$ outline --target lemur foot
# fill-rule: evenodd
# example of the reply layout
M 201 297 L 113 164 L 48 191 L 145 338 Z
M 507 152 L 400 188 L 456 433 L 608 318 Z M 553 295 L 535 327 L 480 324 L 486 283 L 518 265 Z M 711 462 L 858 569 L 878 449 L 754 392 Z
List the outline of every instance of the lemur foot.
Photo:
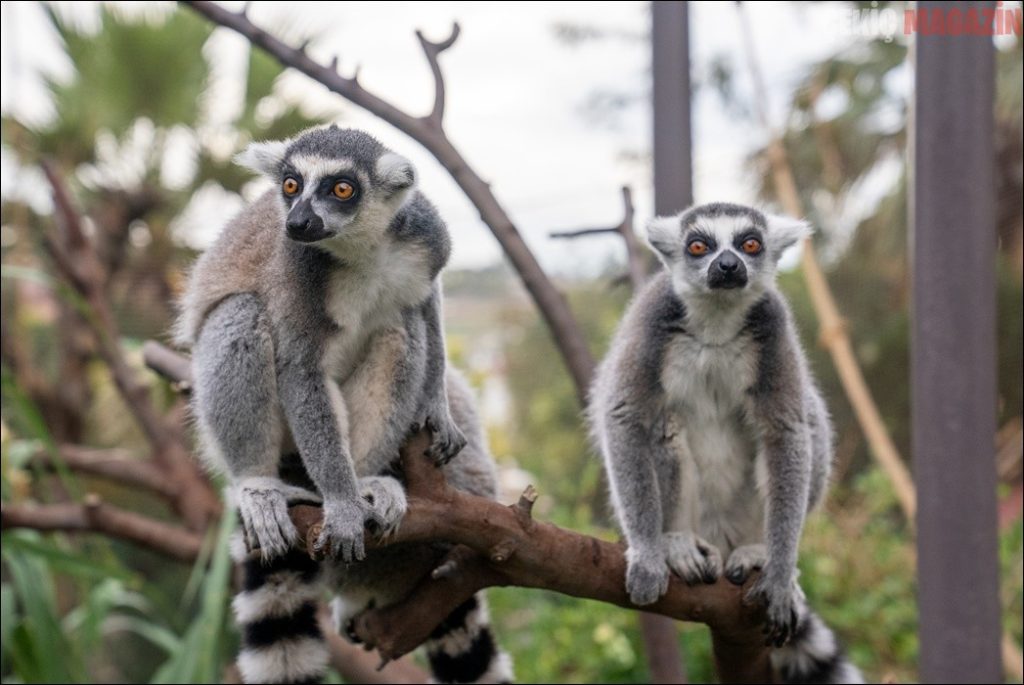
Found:
M 805 597 L 796 580 L 774 581 L 767 569 L 747 593 L 744 599 L 746 603 L 763 603 L 766 608 L 766 620 L 762 631 L 765 636 L 765 646 L 782 647 L 791 639 L 799 623 L 799 611 Z
M 368 507 L 366 514 L 366 525 L 377 538 L 384 539 L 397 532 L 400 523 L 407 510 L 407 501 L 405 492 L 402 486 L 396 479 L 385 476 L 372 476 L 360 479 L 360 494 Z
M 636 605 L 641 606 L 653 603 L 668 590 L 670 573 L 663 550 L 657 550 L 645 551 L 629 548 L 626 553 L 627 566 L 626 579 L 626 589 L 631 601 Z
M 671 532 L 663 534 L 662 541 L 669 568 L 691 586 L 701 582 L 710 584 L 716 582 L 722 571 L 722 559 L 719 550 L 713 545 L 690 532 Z
M 293 487 L 274 477 L 250 477 L 241 479 L 234 487 L 233 491 L 242 525 L 246 547 L 249 552 L 258 550 L 264 562 L 283 555 L 298 541 L 299 535 L 288 514 L 288 496 Z
M 432 442 L 426 453 L 439 467 L 452 460 L 467 445 L 467 439 L 459 428 L 448 415 L 442 416 L 428 415 L 424 421 L 424 425 L 432 432 Z
M 353 500 L 334 498 L 325 500 L 323 508 L 323 520 L 321 533 L 314 545 L 313 552 L 317 558 L 330 557 L 348 563 L 365 559 L 364 530 L 368 507 L 361 497 Z
M 732 583 L 736 585 L 743 585 L 752 573 L 761 570 L 767 562 L 767 547 L 763 544 L 751 544 L 737 547 L 730 555 L 726 563 L 724 575 Z

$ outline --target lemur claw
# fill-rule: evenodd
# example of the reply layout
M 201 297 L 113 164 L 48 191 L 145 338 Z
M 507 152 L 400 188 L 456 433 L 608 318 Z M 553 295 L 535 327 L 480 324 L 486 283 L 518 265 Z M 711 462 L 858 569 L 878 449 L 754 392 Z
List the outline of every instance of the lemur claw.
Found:
M 761 603 L 765 605 L 766 617 L 762 632 L 765 636 L 765 646 L 782 647 L 790 640 L 796 631 L 800 620 L 799 604 L 803 601 L 803 594 L 795 581 L 783 584 L 773 583 L 765 579 L 768 577 L 763 574 L 745 595 L 745 603 Z
M 467 440 L 462 432 L 454 422 L 449 418 L 441 420 L 428 416 L 425 420 L 425 425 L 431 431 L 432 441 L 426 452 L 427 456 L 433 460 L 437 466 L 443 466 L 457 456 L 466 445 Z

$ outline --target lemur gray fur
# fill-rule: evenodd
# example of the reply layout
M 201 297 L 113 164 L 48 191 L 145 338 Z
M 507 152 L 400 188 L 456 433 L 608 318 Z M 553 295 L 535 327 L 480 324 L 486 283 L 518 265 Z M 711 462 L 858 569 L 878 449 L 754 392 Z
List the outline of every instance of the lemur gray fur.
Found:
M 797 582 L 797 551 L 805 516 L 826 491 L 832 456 L 832 431 L 827 409 L 811 375 L 787 305 L 775 286 L 776 265 L 783 251 L 811 232 L 806 222 L 768 215 L 747 206 L 719 203 L 694 207 L 676 216 L 656 219 L 648 225 L 648 241 L 666 268 L 635 296 L 595 377 L 590 412 L 592 431 L 609 475 L 612 505 L 628 542 L 626 588 L 634 604 L 649 605 L 667 591 L 670 572 L 691 584 L 715 582 L 721 575 L 741 585 L 755 569 L 762 572 L 746 599 L 765 602 L 773 662 L 784 682 L 861 682 L 860 672 L 845 658 L 833 633 L 808 608 Z
M 397 460 L 399 447 L 413 426 L 428 426 L 435 436 L 429 452 L 454 486 L 488 498 L 495 495 L 495 472 L 466 383 L 445 364 L 439 273 L 449 258 L 449 232 L 431 203 L 416 189 L 413 165 L 364 132 L 332 126 L 308 130 L 289 140 L 252 144 L 238 161 L 269 178 L 276 186 L 242 211 L 198 261 L 191 274 L 176 332 L 179 343 L 192 347 L 195 380 L 193 406 L 204 457 L 212 469 L 227 474 L 244 533 L 233 546 L 246 571 L 245 587 L 233 604 L 244 638 L 239 664 L 245 682 L 288 683 L 320 680 L 326 668 L 327 650 L 315 618 L 316 600 L 325 586 L 336 590 L 348 614 L 401 600 L 435 566 L 446 551 L 442 546 L 396 545 L 365 554 L 363 537 L 366 526 L 384 536 L 398 526 L 407 506 Z M 426 645 L 436 680 L 442 682 L 498 682 L 512 679 L 509 658 L 493 644 L 482 593 L 452 614 Z M 315 548 L 329 558 L 320 565 L 293 548 L 298 536 L 288 514 L 288 505 L 303 501 L 323 503 L 324 526 Z

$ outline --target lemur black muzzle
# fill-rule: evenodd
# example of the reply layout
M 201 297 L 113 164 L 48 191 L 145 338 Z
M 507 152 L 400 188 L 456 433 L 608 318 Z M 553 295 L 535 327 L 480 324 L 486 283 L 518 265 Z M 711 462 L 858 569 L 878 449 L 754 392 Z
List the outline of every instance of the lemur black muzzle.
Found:
M 726 250 L 712 262 L 708 271 L 708 286 L 712 289 L 732 289 L 745 287 L 747 283 L 747 271 L 744 263 L 732 250 Z
M 330 236 L 329 232 L 325 230 L 324 221 L 314 212 L 309 200 L 303 200 L 296 204 L 288 213 L 286 223 L 287 234 L 290 239 L 300 242 L 309 243 L 318 241 Z

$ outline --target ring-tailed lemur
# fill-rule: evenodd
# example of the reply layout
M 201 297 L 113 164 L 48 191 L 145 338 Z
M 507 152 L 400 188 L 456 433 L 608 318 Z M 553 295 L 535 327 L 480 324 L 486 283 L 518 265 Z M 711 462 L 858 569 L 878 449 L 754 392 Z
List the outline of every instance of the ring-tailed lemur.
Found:
M 797 550 L 805 515 L 824 495 L 830 470 L 832 437 L 828 411 L 811 377 L 787 306 L 774 284 L 777 261 L 784 250 L 811 232 L 806 222 L 766 215 L 750 207 L 711 203 L 648 224 L 648 241 L 666 267 L 632 301 L 595 379 L 590 412 L 593 434 L 606 463 L 613 506 L 628 543 L 626 587 L 633 603 L 646 606 L 667 591 L 670 571 L 689 583 L 713 583 L 721 576 L 741 585 L 755 569 L 762 573 L 746 598 L 765 602 L 773 662 L 785 682 L 861 682 L 860 673 L 844 656 L 833 633 L 808 608 L 796 579 Z
M 398 601 L 429 573 L 446 551 L 441 546 L 397 545 L 364 554 L 364 525 L 385 535 L 399 524 L 407 505 L 397 461 L 399 446 L 414 425 L 429 425 L 435 437 L 429 451 L 454 486 L 489 498 L 495 495 L 495 473 L 466 384 L 445 363 L 438 277 L 451 251 L 447 230 L 432 204 L 416 188 L 413 165 L 364 132 L 333 127 L 312 129 L 289 140 L 252 144 L 238 161 L 273 180 L 275 187 L 238 214 L 195 265 L 184 298 L 176 338 L 193 349 L 194 411 L 206 462 L 229 477 L 244 531 L 234 549 L 246 572 L 245 585 L 233 604 L 243 635 L 239 666 L 245 682 L 290 683 L 320 679 L 326 668 L 327 650 L 315 618 L 316 602 L 324 587 L 334 588 L 351 612 Z M 427 646 L 435 677 L 442 682 L 510 681 L 510 659 L 494 645 L 481 594 L 447 618 Z M 303 501 L 323 503 L 324 525 L 316 546 L 329 560 L 318 564 L 293 547 L 298 535 L 288 516 L 288 505 Z

